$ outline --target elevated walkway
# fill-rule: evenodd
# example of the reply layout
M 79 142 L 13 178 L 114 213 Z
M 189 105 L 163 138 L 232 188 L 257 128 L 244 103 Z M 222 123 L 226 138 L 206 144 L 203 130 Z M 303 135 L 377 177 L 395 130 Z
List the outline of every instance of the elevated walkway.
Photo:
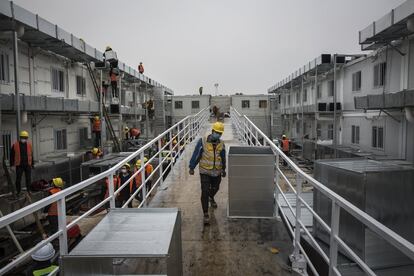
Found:
M 192 177 L 188 172 L 188 166 L 196 140 L 186 149 L 184 154 L 163 184 L 158 190 L 148 207 L 179 207 L 182 212 L 182 225 L 183 267 L 184 275 L 291 275 L 285 263 L 293 249 L 291 240 L 283 224 L 275 219 L 227 219 L 228 178 L 223 178 L 218 193 L 215 198 L 218 205 L 218 209 L 210 210 L 211 224 L 205 227 L 202 220 L 203 214 L 200 200 L 201 190 L 198 167 Z M 226 120 L 223 138 L 227 151 L 229 146 L 240 145 L 234 134 L 230 121 Z M 203 130 L 206 136 L 211 130 L 211 124 L 207 124 Z M 271 246 L 279 250 L 278 254 L 271 254 Z

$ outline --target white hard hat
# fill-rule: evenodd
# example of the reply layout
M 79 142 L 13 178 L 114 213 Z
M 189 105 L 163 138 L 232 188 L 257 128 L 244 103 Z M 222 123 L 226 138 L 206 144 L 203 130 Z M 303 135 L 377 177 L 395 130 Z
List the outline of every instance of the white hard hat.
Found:
M 52 244 L 50 243 L 48 243 L 34 253 L 31 256 L 33 260 L 38 261 L 47 261 L 51 259 L 52 259 L 55 254 L 55 249 L 54 249 Z

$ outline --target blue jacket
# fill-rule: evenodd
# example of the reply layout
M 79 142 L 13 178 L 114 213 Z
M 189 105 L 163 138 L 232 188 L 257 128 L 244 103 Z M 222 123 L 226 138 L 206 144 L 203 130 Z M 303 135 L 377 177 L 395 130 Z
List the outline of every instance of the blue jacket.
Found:
M 203 145 L 202 138 L 200 138 L 197 143 L 194 150 L 192 157 L 190 161 L 189 168 L 191 169 L 195 169 L 195 168 L 198 164 L 202 156 L 203 150 Z M 225 146 L 223 146 L 223 148 L 220 153 L 221 158 L 222 162 L 222 170 L 225 171 L 226 169 L 226 155 Z M 210 141 L 210 134 L 207 138 L 207 141 Z

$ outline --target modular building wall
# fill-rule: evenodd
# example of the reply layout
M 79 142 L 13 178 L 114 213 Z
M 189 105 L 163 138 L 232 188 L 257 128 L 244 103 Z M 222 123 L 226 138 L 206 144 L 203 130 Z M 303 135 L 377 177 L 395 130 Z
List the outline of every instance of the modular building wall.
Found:
M 187 116 L 191 114 L 195 114 L 207 107 L 210 106 L 211 99 L 211 95 L 174 95 L 172 98 L 172 111 L 173 123 L 176 123 L 181 120 Z

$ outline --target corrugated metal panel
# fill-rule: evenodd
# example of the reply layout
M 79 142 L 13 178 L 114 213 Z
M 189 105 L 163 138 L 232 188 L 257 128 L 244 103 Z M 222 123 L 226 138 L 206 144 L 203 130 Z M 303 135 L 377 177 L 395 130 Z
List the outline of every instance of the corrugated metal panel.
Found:
M 14 4 L 13 5 L 13 14 L 15 19 L 31 27 L 36 29 L 37 27 L 36 15 L 25 9 L 21 7 Z

